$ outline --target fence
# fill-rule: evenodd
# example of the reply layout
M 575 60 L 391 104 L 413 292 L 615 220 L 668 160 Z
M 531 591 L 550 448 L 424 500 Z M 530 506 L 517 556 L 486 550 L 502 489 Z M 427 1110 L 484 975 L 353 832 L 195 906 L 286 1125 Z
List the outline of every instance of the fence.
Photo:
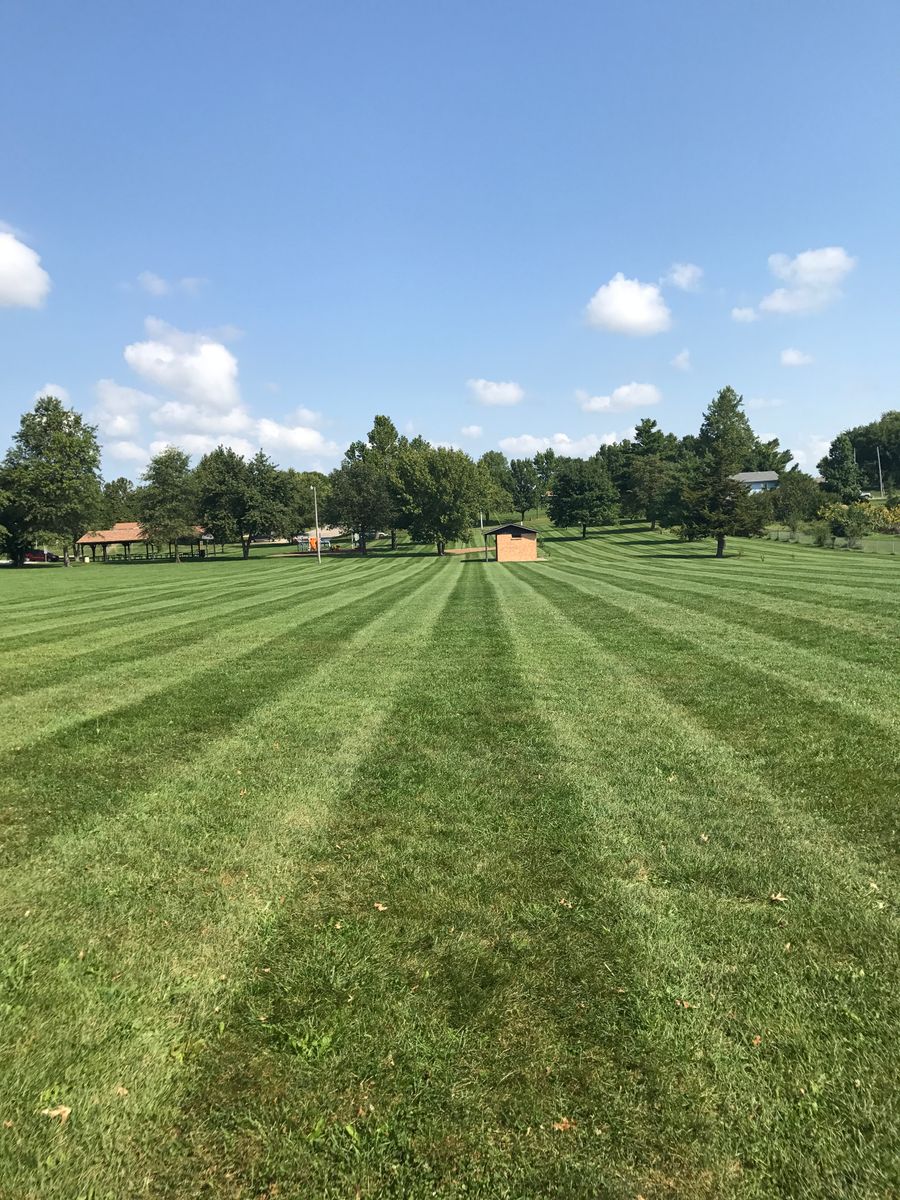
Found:
M 850 548 L 846 538 L 836 538 L 834 544 L 834 549 L 839 550 L 853 549 L 871 553 L 888 554 L 900 554 L 900 537 L 880 534 L 871 534 L 860 539 L 858 545 Z M 788 530 L 770 530 L 768 536 L 770 540 L 801 545 L 815 546 L 815 538 L 810 534 L 801 530 L 794 533 Z

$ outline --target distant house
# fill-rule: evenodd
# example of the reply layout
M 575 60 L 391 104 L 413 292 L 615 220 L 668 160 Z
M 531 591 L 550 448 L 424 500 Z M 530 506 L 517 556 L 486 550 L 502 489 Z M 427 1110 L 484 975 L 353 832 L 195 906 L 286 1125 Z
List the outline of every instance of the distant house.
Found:
M 767 492 L 778 487 L 779 477 L 776 471 L 746 471 L 733 474 L 730 478 L 745 485 L 751 493 Z
M 497 562 L 537 561 L 537 531 L 529 527 L 516 523 L 509 523 L 484 531 L 485 540 L 493 535 L 496 539 L 496 549 L 495 558 Z

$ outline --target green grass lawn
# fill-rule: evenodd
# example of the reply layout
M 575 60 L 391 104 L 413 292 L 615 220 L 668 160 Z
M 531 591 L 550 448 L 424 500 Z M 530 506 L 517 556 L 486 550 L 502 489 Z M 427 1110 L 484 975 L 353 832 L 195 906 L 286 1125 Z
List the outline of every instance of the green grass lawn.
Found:
M 240 561 L 0 572 L 0 850 L 3 912 L 0 1193 L 4 1200 L 122 1200 L 133 1197 L 291 1200 L 322 1197 L 835 1198 L 865 1200 L 900 1196 L 898 850 L 900 651 L 900 559 L 734 541 L 724 562 L 635 524 L 582 539 L 545 533 L 546 562 L 510 566 L 408 553 L 299 559 L 262 554 Z

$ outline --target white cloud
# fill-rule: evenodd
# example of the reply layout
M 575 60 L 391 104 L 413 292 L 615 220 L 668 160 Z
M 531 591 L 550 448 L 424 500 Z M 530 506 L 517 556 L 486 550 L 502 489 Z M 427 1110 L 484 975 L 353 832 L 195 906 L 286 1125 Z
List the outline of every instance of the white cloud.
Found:
M 812 356 L 795 348 L 787 348 L 781 352 L 780 357 L 781 365 L 789 367 L 798 367 L 808 365 L 814 361 Z
M 783 406 L 784 402 L 781 398 L 764 398 L 760 397 L 750 399 L 746 401 L 746 408 L 749 410 L 755 410 L 779 407 Z
M 703 274 L 702 268 L 692 263 L 674 263 L 661 281 L 665 284 L 670 284 L 684 291 L 696 291 L 699 287 Z
M 794 459 L 804 471 L 815 473 L 817 463 L 827 454 L 830 447 L 830 440 L 819 435 L 810 435 L 802 440 L 800 448 L 793 450 Z
M 150 294 L 156 296 L 161 296 L 167 294 L 170 290 L 170 285 L 166 280 L 152 272 L 148 271 L 143 271 L 138 276 L 138 283 L 141 288 Z
M 731 316 L 734 321 L 741 323 L 751 323 L 758 320 L 758 315 L 754 308 L 750 307 L 733 307 L 731 310 Z
M 219 339 L 209 332 L 183 332 L 155 318 L 146 319 L 147 340 L 126 346 L 123 357 L 137 374 L 170 392 L 165 400 L 138 389 L 123 387 L 108 379 L 97 384 L 99 422 L 104 432 L 117 440 L 112 456 L 131 457 L 137 462 L 142 417 L 145 412 L 156 429 L 148 450 L 152 455 L 169 445 L 176 445 L 192 455 L 201 455 L 222 444 L 250 457 L 260 448 L 289 461 L 310 458 L 333 460 L 340 456 L 339 446 L 325 438 L 316 426 L 322 419 L 321 414 L 301 406 L 281 421 L 254 415 L 243 402 L 238 385 L 238 360 L 221 339 L 230 331 L 219 331 Z
M 626 278 L 620 271 L 610 281 L 599 288 L 590 301 L 586 310 L 588 323 L 595 327 L 632 336 L 647 336 L 667 330 L 671 324 L 671 315 L 658 286 Z
M 150 444 L 151 454 L 156 455 L 169 446 L 176 446 L 190 455 L 201 456 L 221 445 L 228 447 L 245 457 L 252 457 L 259 448 L 259 444 L 243 438 L 231 436 L 221 436 L 197 432 L 180 432 L 175 436 L 162 435 Z
M 519 384 L 511 381 L 501 382 L 487 380 L 483 379 L 471 379 L 467 380 L 467 386 L 479 403 L 488 406 L 511 406 L 519 403 L 524 397 L 524 391 Z
M 224 345 L 201 333 L 184 333 L 151 316 L 144 322 L 150 339 L 125 346 L 124 356 L 127 363 L 138 375 L 194 402 L 222 410 L 232 410 L 239 402 L 237 359 Z
M 70 393 L 64 386 L 53 383 L 46 383 L 43 387 L 35 392 L 32 399 L 36 401 L 42 397 L 51 396 L 55 397 L 65 405 L 68 405 L 70 401 Z
M 140 432 L 141 411 L 159 403 L 154 396 L 136 389 L 120 385 L 111 379 L 100 379 L 95 387 L 98 402 L 93 415 L 99 426 L 101 433 L 119 439 L 131 439 Z M 124 440 L 120 445 L 133 444 Z
M 146 463 L 150 456 L 150 452 L 131 440 L 120 440 L 104 445 L 104 453 L 115 460 L 139 463 Z
M 679 370 L 684 371 L 691 371 L 692 365 L 689 350 L 685 348 L 673 357 L 670 365 Z
M 255 424 L 258 440 L 265 449 L 275 451 L 281 449 L 291 450 L 306 455 L 318 454 L 330 457 L 339 453 L 339 447 L 334 443 L 325 439 L 320 431 L 309 426 L 301 425 L 286 425 L 264 417 Z
M 476 424 L 463 426 L 460 431 L 463 436 L 467 438 L 478 438 L 482 436 L 483 430 L 481 426 Z
M 158 297 L 164 296 L 174 291 L 181 291 L 190 295 L 196 295 L 207 282 L 205 278 L 189 276 L 170 281 L 151 271 L 142 271 L 137 278 L 137 282 L 140 288 L 149 294 Z
M 16 307 L 37 308 L 42 305 L 51 287 L 50 276 L 40 264 L 40 256 L 10 231 L 2 231 L 0 235 L 0 307 Z
M 631 383 L 617 387 L 609 396 L 592 396 L 583 389 L 576 390 L 576 398 L 584 412 L 616 412 L 658 404 L 663 397 L 657 387 L 651 384 Z
M 166 402 L 152 412 L 152 419 L 158 426 L 181 428 L 197 431 L 218 432 L 225 434 L 241 433 L 250 430 L 254 423 L 250 415 L 241 404 L 225 412 L 210 409 L 199 405 L 174 400 Z
M 586 458 L 597 452 L 601 446 L 611 444 L 619 440 L 618 435 L 613 432 L 603 435 L 589 434 L 576 440 L 563 433 L 557 433 L 550 436 L 539 436 L 524 434 L 500 439 L 499 446 L 509 457 L 531 457 L 538 452 L 552 447 L 557 453 L 565 456 Z
M 832 246 L 803 252 L 792 258 L 782 253 L 770 255 L 768 262 L 772 274 L 786 284 L 764 297 L 759 306 L 762 311 L 783 314 L 796 314 L 818 311 L 841 296 L 840 286 L 848 274 L 854 269 L 857 260 L 848 254 L 843 247 Z

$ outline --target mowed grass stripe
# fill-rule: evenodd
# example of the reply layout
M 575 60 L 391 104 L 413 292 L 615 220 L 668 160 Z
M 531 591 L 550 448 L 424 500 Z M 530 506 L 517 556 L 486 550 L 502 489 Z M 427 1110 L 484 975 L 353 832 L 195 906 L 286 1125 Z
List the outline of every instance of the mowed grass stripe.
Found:
M 763 613 L 780 621 L 789 633 L 793 622 L 797 623 L 801 634 L 808 624 L 833 629 L 842 635 L 848 633 L 863 635 L 863 640 L 895 642 L 899 604 L 894 615 L 886 613 L 883 601 L 873 602 L 873 612 L 861 613 L 857 602 L 829 603 L 826 593 L 808 590 L 806 601 L 787 598 L 777 576 L 768 579 L 765 584 L 742 577 L 738 580 L 722 581 L 717 579 L 718 565 L 711 572 L 704 566 L 689 572 L 675 572 L 669 564 L 662 569 L 636 565 L 633 558 L 612 558 L 595 554 L 593 548 L 578 556 L 554 556 L 554 565 L 576 573 L 582 571 L 609 576 L 612 562 L 616 581 L 639 581 L 653 589 L 662 589 L 662 594 L 672 592 L 723 608 L 726 616 L 732 612 Z
M 316 665 L 327 646 L 330 653 L 361 624 L 403 596 L 410 586 L 409 573 L 389 574 L 373 574 L 371 590 L 362 596 L 350 591 L 322 611 L 312 634 L 302 618 L 291 622 L 289 609 L 280 627 L 267 629 L 265 639 L 218 663 L 207 663 L 203 656 L 185 659 L 178 673 L 163 690 L 123 702 L 100 721 L 92 716 L 0 757 L 0 865 L 32 853 L 50 836 L 104 816 L 136 793 L 153 789 L 161 771 L 170 770 L 172 763 L 195 757 L 205 744 L 256 709 L 271 703 L 279 690 Z M 22 771 L 22 755 L 35 769 Z
M 117 647 L 110 660 L 94 663 L 90 673 L 77 674 L 77 666 L 69 668 L 67 682 L 28 691 L 0 702 L 0 767 L 3 753 L 13 752 L 9 761 L 14 765 L 35 755 L 43 765 L 46 756 L 56 754 L 59 736 L 66 730 L 93 725 L 98 738 L 103 720 L 110 714 L 168 690 L 178 678 L 185 675 L 188 662 L 191 670 L 202 672 L 217 671 L 230 662 L 258 653 L 277 656 L 279 637 L 288 617 L 293 636 L 299 636 L 304 629 L 314 642 L 321 636 L 315 625 L 323 613 L 352 603 L 357 592 L 371 593 L 372 587 L 361 577 L 336 590 L 334 577 L 300 596 L 293 590 L 284 598 L 274 592 L 253 609 L 230 610 L 215 620 L 208 615 L 162 635 L 149 632 L 142 636 L 142 624 L 134 623 L 127 648 Z M 399 568 L 390 579 L 381 578 L 382 587 L 403 577 L 406 568 Z M 158 636 L 166 649 L 164 653 L 154 647 Z M 135 668 L 135 657 L 142 663 L 139 673 Z M 340 605 L 335 605 L 335 591 L 340 595 Z
M 776 681 L 811 694 L 818 703 L 827 702 L 847 709 L 856 718 L 862 717 L 893 732 L 894 718 L 890 702 L 894 694 L 900 657 L 896 643 L 856 641 L 856 654 L 868 660 L 864 665 L 850 660 L 838 651 L 845 645 L 853 649 L 854 635 L 848 634 L 839 641 L 832 632 L 820 627 L 816 637 L 804 639 L 802 628 L 796 644 L 775 630 L 773 621 L 762 616 L 757 623 L 746 617 L 743 621 L 732 618 L 726 605 L 719 611 L 699 598 L 693 603 L 681 593 L 672 593 L 662 586 L 612 575 L 596 568 L 566 569 L 566 583 L 626 610 L 629 617 L 636 618 L 654 630 L 670 631 L 673 612 L 679 615 L 683 636 L 702 645 L 704 655 L 712 655 L 773 677 Z
M 248 983 L 246 958 L 267 927 L 278 922 L 298 869 L 309 862 L 308 843 L 355 776 L 402 683 L 428 669 L 421 656 L 449 593 L 443 565 L 423 560 L 398 589 L 381 588 L 337 641 L 322 643 L 316 661 L 296 660 L 294 680 L 280 692 L 158 775 L 152 790 L 131 792 L 125 804 L 97 826 L 55 838 L 42 857 L 5 874 L 0 901 L 9 919 L 5 933 L 7 1032 L 2 1049 L 7 1152 L 0 1162 L 0 1193 L 26 1200 L 71 1200 L 73 1196 L 119 1197 L 149 1194 L 147 1171 L 150 1156 L 171 1137 L 177 1078 L 218 1036 L 219 1010 Z M 73 1110 L 64 1128 L 40 1115 L 41 1108 L 63 1103 Z M 392 646 L 376 672 L 364 668 L 372 644 Z M 186 734 L 191 723 L 175 708 L 179 729 Z M 378 575 L 390 580 L 394 570 L 388 565 Z
M 895 799 L 900 793 L 900 767 L 893 743 L 867 710 L 837 706 L 824 688 L 821 700 L 816 699 L 814 680 L 785 675 L 780 678 L 718 651 L 713 639 L 698 643 L 694 633 L 696 614 L 685 612 L 681 621 L 673 610 L 667 626 L 645 623 L 641 614 L 586 589 L 582 583 L 544 570 L 528 575 L 534 589 L 546 596 L 574 622 L 601 639 L 608 649 L 631 659 L 648 684 L 742 752 L 775 789 L 822 816 L 876 859 L 888 855 L 895 870 L 898 839 Z M 635 620 L 644 624 L 644 635 L 636 637 Z
M 224 1030 L 198 1056 L 174 1141 L 160 1145 L 150 1187 L 155 1197 L 284 1194 L 299 1188 L 308 1196 L 635 1196 L 635 1183 L 656 1171 L 712 1197 L 696 1155 L 705 1157 L 703 1119 L 693 1101 L 667 1105 L 667 1069 L 633 1004 L 640 929 L 623 925 L 621 907 L 597 872 L 592 814 L 564 770 L 529 685 L 509 659 L 507 631 L 484 564 L 456 564 L 457 587 L 421 659 L 424 671 L 408 683 L 331 821 L 257 960 L 254 980 L 224 1014 Z
M 26 647 L 31 650 L 44 641 L 55 647 L 61 642 L 92 646 L 100 645 L 106 633 L 114 634 L 123 622 L 134 616 L 177 616 L 201 604 L 217 603 L 224 597 L 255 596 L 263 588 L 286 584 L 291 579 L 298 589 L 314 586 L 318 573 L 309 562 L 301 564 L 289 560 L 277 560 L 271 564 L 246 564 L 244 570 L 218 571 L 211 565 L 209 575 L 201 577 L 199 573 L 179 576 L 176 585 L 170 574 L 162 570 L 156 575 L 154 588 L 142 593 L 140 600 L 136 602 L 125 588 L 115 604 L 103 606 L 89 604 L 60 615 L 58 620 L 44 620 L 37 614 L 30 624 L 18 622 L 8 631 L 0 644 L 0 651 L 7 652 Z M 328 569 L 360 570 L 359 563 L 327 562 Z
M 595 612 L 594 630 L 573 621 L 535 587 L 533 574 L 508 572 L 496 584 L 503 592 L 524 682 L 552 723 L 566 773 L 579 781 L 593 811 L 598 853 L 613 900 L 631 912 L 624 926 L 637 932 L 638 1012 L 663 1056 L 671 1059 L 669 1106 L 697 1105 L 708 1139 L 709 1194 L 718 1197 L 824 1196 L 865 1197 L 890 1194 L 900 1179 L 893 1149 L 898 1131 L 893 1099 L 892 1033 L 900 1016 L 894 981 L 900 968 L 895 912 L 826 822 L 792 810 L 742 756 L 649 685 L 631 655 L 607 644 L 603 610 Z M 644 1195 L 698 1195 L 698 1186 L 650 1175 L 637 1189 Z M 781 906 L 767 899 L 774 892 L 788 896 Z
M 263 615 L 287 604 L 305 612 L 305 607 L 340 590 L 368 587 L 368 572 L 338 573 L 325 569 L 315 579 L 301 581 L 287 574 L 271 575 L 256 584 L 249 592 L 230 590 L 211 596 L 202 592 L 171 608 L 162 602 L 158 608 L 124 613 L 117 624 L 93 623 L 89 636 L 79 633 L 64 638 L 54 634 L 46 644 L 29 642 L 27 650 L 0 650 L 0 687 L 7 688 L 7 699 L 79 675 L 90 689 L 93 675 L 108 679 L 111 668 L 131 663 L 133 670 L 136 659 L 150 665 L 159 653 L 170 653 L 218 627 L 244 630 L 261 609 Z
M 900 559 L 883 561 L 881 572 L 867 570 L 871 560 L 865 559 L 865 568 L 859 571 L 840 570 L 841 558 L 829 552 L 813 551 L 814 564 L 805 571 L 801 562 L 792 562 L 787 555 L 767 553 L 765 548 L 776 543 L 739 542 L 724 560 L 716 561 L 711 568 L 712 548 L 710 544 L 682 543 L 672 538 L 653 539 L 658 535 L 637 531 L 629 538 L 622 538 L 616 530 L 602 530 L 585 540 L 566 534 L 549 535 L 545 542 L 554 560 L 583 561 L 585 556 L 600 557 L 626 569 L 664 570 L 666 576 L 734 582 L 808 600 L 819 591 L 831 602 L 842 599 L 857 610 L 878 612 L 876 605 L 883 603 L 889 611 L 897 610 L 896 580 Z

